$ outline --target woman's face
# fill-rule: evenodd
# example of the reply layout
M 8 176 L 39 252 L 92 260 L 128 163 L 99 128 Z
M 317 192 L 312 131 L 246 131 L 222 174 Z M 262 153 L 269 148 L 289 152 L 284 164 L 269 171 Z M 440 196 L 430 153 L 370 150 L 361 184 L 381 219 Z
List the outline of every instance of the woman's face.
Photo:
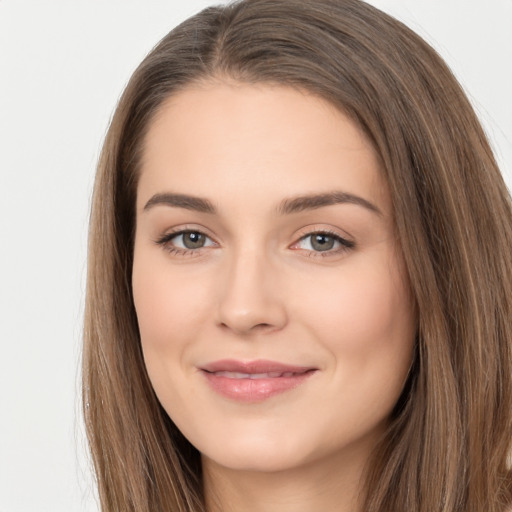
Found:
M 320 98 L 287 87 L 213 83 L 188 88 L 169 99 L 160 110 L 147 133 L 138 190 L 133 275 L 133 291 L 145 362 L 154 389 L 165 410 L 190 442 L 200 450 L 204 462 L 239 470 L 271 471 L 290 469 L 317 462 L 365 458 L 383 429 L 404 385 L 411 362 L 416 324 L 413 302 L 393 227 L 391 202 L 375 151 L 353 122 Z

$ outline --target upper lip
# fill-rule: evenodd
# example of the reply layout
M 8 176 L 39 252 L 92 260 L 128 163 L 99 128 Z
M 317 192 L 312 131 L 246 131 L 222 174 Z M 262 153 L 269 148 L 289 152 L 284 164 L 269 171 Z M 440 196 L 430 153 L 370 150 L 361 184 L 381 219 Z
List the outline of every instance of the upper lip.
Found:
M 275 372 L 288 373 L 304 373 L 307 371 L 315 370 L 316 368 L 309 366 L 303 366 L 291 365 L 269 360 L 264 360 L 242 361 L 230 359 L 225 359 L 212 362 L 202 366 L 200 369 L 211 373 L 220 372 L 232 372 L 248 374 L 259 374 Z

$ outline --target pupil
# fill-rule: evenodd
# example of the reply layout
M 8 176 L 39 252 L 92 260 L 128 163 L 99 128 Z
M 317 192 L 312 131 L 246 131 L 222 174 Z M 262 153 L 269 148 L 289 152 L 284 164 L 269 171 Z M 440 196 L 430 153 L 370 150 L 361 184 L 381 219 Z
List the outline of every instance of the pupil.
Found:
M 204 244 L 204 236 L 200 233 L 194 232 L 190 232 L 183 235 L 183 243 L 186 248 L 190 249 L 201 248 Z
M 312 246 L 315 250 L 320 251 L 324 251 L 332 249 L 334 245 L 334 240 L 331 236 L 321 234 L 317 234 L 312 237 Z

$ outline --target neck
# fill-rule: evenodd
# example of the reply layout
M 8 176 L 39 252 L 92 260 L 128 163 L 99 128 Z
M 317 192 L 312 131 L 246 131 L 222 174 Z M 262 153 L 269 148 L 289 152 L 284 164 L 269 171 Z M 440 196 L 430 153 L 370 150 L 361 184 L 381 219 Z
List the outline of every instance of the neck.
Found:
M 203 471 L 207 512 L 308 512 L 319 510 L 323 512 L 356 512 L 360 511 L 359 495 L 363 478 L 364 464 L 361 460 L 347 459 L 341 460 L 335 456 L 329 461 L 314 462 L 288 470 L 267 472 L 250 470 L 226 468 L 203 456 Z

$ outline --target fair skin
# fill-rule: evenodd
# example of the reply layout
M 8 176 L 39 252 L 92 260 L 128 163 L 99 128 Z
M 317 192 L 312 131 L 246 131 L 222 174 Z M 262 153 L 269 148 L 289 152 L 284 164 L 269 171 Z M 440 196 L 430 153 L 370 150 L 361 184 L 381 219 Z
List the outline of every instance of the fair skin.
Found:
M 358 495 L 365 465 L 402 390 L 411 363 L 416 322 L 410 291 L 394 230 L 391 202 L 375 151 L 353 122 L 326 102 L 315 96 L 282 86 L 246 85 L 222 81 L 190 86 L 166 101 L 153 121 L 146 138 L 137 195 L 137 216 L 133 273 L 133 291 L 145 362 L 153 387 L 165 410 L 191 443 L 201 452 L 208 510 L 218 512 L 310 512 L 315 510 L 345 512 L 358 510 Z M 266 366 L 270 362 L 292 368 L 286 375 Z M 243 369 L 222 368 L 227 359 Z

